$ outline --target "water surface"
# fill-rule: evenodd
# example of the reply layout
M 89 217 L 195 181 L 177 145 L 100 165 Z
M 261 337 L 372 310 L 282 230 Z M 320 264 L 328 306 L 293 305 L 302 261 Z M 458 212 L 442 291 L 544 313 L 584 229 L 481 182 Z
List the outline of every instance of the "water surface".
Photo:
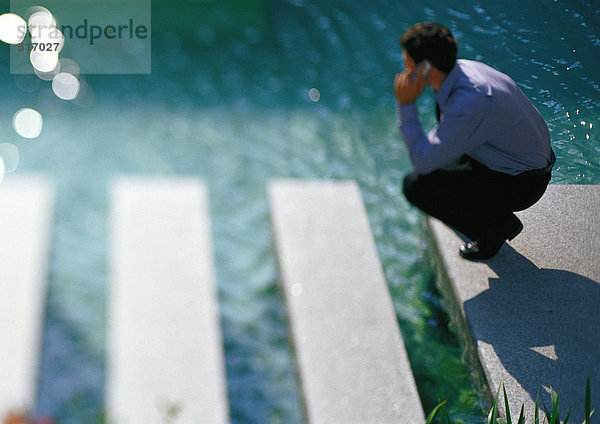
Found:
M 265 186 L 271 178 L 351 178 L 359 182 L 425 410 L 429 411 L 439 400 L 448 400 L 449 409 L 458 422 L 480 423 L 483 415 L 437 291 L 421 215 L 407 204 L 401 193 L 402 176 L 410 170 L 410 162 L 395 124 L 395 104 L 391 89 L 394 74 L 403 68 L 397 38 L 412 23 L 427 19 L 447 24 L 459 39 L 459 57 L 481 60 L 514 77 L 548 122 L 557 159 L 552 184 L 600 184 L 599 27 L 600 9 L 590 1 L 484 2 L 423 3 L 291 1 L 265 1 L 152 2 L 152 75 L 86 76 L 89 92 L 76 104 L 54 99 L 48 84 L 23 77 L 5 77 L 0 84 L 0 142 L 12 142 L 21 151 L 18 173 L 45 172 L 57 183 L 57 203 L 37 411 L 60 418 L 60 423 L 93 423 L 102 414 L 105 358 L 108 196 L 113 179 L 122 174 L 198 176 L 208 182 L 231 415 L 234 423 L 299 423 L 303 421 L 299 391 L 273 251 Z M 12 114 L 21 107 L 34 107 L 45 116 L 42 135 L 33 141 L 20 138 L 11 128 Z M 434 124 L 432 92 L 426 91 L 418 105 L 425 128 Z M 2 74 L 8 75 L 7 55 L 2 55 Z

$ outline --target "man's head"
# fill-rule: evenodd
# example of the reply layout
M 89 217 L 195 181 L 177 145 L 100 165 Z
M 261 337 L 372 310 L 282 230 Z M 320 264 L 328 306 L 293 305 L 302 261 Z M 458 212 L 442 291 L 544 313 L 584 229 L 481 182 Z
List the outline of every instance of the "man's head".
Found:
M 414 62 L 418 64 L 427 58 L 430 64 L 442 72 L 448 74 L 455 65 L 457 56 L 457 41 L 453 36 L 450 30 L 441 24 L 429 22 L 418 23 L 407 29 L 400 39 L 401 46 Z

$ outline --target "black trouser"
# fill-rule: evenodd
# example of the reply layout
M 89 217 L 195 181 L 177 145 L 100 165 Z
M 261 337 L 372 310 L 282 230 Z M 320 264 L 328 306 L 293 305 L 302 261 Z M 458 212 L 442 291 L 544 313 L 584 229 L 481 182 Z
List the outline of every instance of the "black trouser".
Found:
M 438 219 L 472 239 L 480 241 L 502 236 L 500 233 L 510 219 L 513 212 L 526 209 L 538 201 L 544 193 L 551 178 L 551 166 L 544 170 L 528 171 L 515 176 L 492 170 L 468 157 L 459 168 L 445 170 L 441 169 L 425 175 L 420 175 L 413 172 L 404 178 L 404 193 L 409 202 L 428 214 Z

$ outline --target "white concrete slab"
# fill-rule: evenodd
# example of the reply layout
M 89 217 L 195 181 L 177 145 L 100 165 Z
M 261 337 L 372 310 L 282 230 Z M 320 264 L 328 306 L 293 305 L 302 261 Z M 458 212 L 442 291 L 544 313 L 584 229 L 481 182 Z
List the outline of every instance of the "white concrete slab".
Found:
M 30 409 L 35 407 L 35 402 L 44 313 L 47 278 L 47 270 L 54 204 L 54 187 L 47 179 L 37 176 L 8 176 L 0 185 L 0 417 L 8 411 L 21 408 Z
M 219 323 L 207 190 L 201 182 L 195 179 L 124 178 L 117 181 L 113 189 L 111 201 L 111 235 L 109 317 L 109 348 L 107 354 L 107 389 L 106 398 L 108 415 L 118 423 L 168 423 L 167 417 L 178 423 L 224 423 L 229 422 L 222 336 Z M 178 412 L 169 416 L 169 410 Z
M 269 189 L 275 244 L 279 261 L 281 280 L 287 304 L 308 422 L 328 424 L 376 423 L 415 424 L 424 422 L 424 416 L 385 279 L 377 253 L 359 188 L 355 182 L 299 181 L 283 180 L 271 183 Z
M 429 219 L 441 265 L 447 277 L 443 285 L 447 285 L 460 306 L 456 319 L 464 320 L 477 352 L 491 391 L 495 394 L 501 382 L 506 385 L 513 413 L 524 403 L 531 418 L 538 392 L 549 407 L 547 391 L 550 387 L 560 391 L 561 407 L 564 416 L 569 408 L 573 409 L 572 422 L 582 422 L 586 376 L 591 376 L 593 408 L 600 410 L 600 186 L 569 185 L 560 187 L 552 185 L 536 205 L 518 215 L 524 224 L 524 231 L 515 239 L 504 246 L 496 257 L 484 263 L 474 263 L 463 260 L 457 254 L 461 239 L 437 220 Z

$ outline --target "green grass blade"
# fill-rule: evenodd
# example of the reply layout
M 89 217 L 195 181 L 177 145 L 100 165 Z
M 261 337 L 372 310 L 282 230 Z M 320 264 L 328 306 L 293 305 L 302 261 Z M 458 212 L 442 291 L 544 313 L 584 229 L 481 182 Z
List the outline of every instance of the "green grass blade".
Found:
M 500 390 L 499 386 L 497 394 L 495 398 L 494 403 L 489 413 L 488 418 L 488 424 L 497 424 L 498 412 L 498 402 Z
M 566 417 L 565 418 L 564 422 L 562 423 L 564 424 L 568 424 L 569 419 L 571 414 L 571 410 L 569 410 Z
M 558 421 L 560 421 L 558 416 L 559 414 L 559 394 L 557 391 L 556 393 L 552 392 L 553 396 L 550 397 L 552 397 L 553 409 L 552 414 L 549 421 L 549 424 L 556 424 L 558 419 Z
M 585 419 L 584 424 L 590 424 L 591 414 L 591 395 L 590 382 L 590 378 L 589 374 L 588 374 L 586 386 L 585 399 Z
M 506 385 L 502 384 L 503 390 L 504 399 L 505 403 L 506 417 L 507 424 L 512 424 L 508 399 L 506 391 L 505 386 Z
M 538 401 L 537 398 L 535 403 L 534 420 L 534 424 L 539 424 L 539 408 Z
M 589 416 L 590 420 L 592 419 L 591 418 L 594 414 L 595 410 L 591 410 Z M 588 422 L 592 423 L 591 422 L 591 421 Z
M 542 396 L 542 402 L 545 419 L 546 423 L 549 423 L 551 418 L 551 415 L 545 402 L 545 400 Z M 554 400 L 554 392 L 551 388 L 550 394 L 551 398 L 551 404 L 553 404 Z
M 446 403 L 446 401 L 442 401 L 444 402 L 439 403 L 430 413 L 427 418 L 426 423 L 426 424 L 430 424 L 435 416 L 435 415 L 440 408 Z
M 524 409 L 524 405 L 523 403 L 521 409 L 517 424 L 526 424 L 525 422 Z
M 440 410 L 440 415 L 442 423 L 443 424 L 453 424 L 453 422 L 446 410 L 446 408 L 444 405 Z

